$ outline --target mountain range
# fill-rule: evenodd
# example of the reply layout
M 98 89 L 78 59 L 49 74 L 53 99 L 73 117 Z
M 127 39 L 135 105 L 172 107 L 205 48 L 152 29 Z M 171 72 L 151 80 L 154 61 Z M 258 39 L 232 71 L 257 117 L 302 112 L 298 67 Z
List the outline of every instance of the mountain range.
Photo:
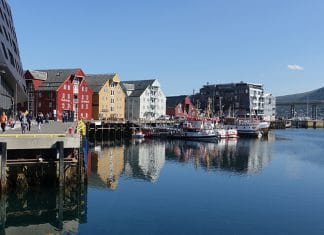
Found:
M 318 89 L 303 93 L 292 94 L 290 95 L 280 96 L 276 97 L 276 101 L 277 103 L 296 102 L 305 102 L 310 101 L 308 102 L 316 101 L 320 101 L 320 100 L 324 101 L 324 87 Z

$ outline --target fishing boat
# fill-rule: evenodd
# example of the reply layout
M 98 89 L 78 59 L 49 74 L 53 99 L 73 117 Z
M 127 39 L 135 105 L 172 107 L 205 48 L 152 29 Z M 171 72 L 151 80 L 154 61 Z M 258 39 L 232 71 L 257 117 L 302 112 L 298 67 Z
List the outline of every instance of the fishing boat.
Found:
M 171 136 L 174 138 L 179 138 L 189 140 L 198 140 L 215 141 L 219 138 L 218 137 L 214 129 L 214 126 L 212 122 L 204 120 L 192 120 L 185 122 L 180 129 L 180 131 Z
M 215 129 L 216 134 L 217 134 L 220 139 L 231 138 L 238 138 L 238 132 L 236 128 L 232 127 L 228 127 L 224 125 L 220 124 L 216 124 Z
M 225 126 L 228 128 L 237 129 L 237 132 L 239 136 L 243 136 L 258 137 L 266 136 L 268 133 L 270 125 L 270 123 L 265 121 L 261 121 L 253 120 L 254 121 L 246 120 L 238 120 L 235 124 L 227 125 Z

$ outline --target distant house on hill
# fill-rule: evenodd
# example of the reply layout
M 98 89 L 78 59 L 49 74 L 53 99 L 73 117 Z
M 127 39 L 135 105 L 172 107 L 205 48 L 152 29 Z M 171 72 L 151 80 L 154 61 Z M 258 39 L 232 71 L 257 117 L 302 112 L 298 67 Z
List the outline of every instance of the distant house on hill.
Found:
M 58 120 L 62 120 L 62 113 L 67 114 L 69 120 L 78 120 L 82 117 L 86 119 L 92 119 L 92 91 L 91 89 L 85 80 L 85 73 L 80 69 L 54 69 L 50 70 L 36 70 L 38 71 L 27 70 L 24 75 L 25 76 L 29 100 L 27 106 L 20 110 L 25 111 L 26 108 L 36 114 L 41 111 L 44 115 L 48 113 L 50 117 Z
M 196 115 L 196 108 L 192 102 L 190 96 L 180 95 L 182 96 L 173 96 L 167 97 L 166 108 L 166 114 L 173 117 L 185 117 L 189 118 L 197 116 Z
M 121 82 L 123 90 L 126 94 L 125 115 L 126 120 L 139 120 L 143 119 L 148 120 L 154 120 L 158 118 L 166 113 L 166 97 L 161 89 L 161 85 L 157 79 L 150 80 L 146 80 L 126 81 Z
M 93 115 L 93 119 L 97 120 L 106 119 L 125 119 L 125 94 L 120 84 L 120 80 L 117 74 L 99 74 L 97 75 L 86 75 L 86 80 L 93 91 L 92 105 Z

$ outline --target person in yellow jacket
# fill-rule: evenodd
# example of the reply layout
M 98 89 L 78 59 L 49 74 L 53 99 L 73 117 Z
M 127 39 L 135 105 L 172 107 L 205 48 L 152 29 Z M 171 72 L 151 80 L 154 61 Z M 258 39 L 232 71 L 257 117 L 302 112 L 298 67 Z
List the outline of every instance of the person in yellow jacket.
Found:
M 78 123 L 77 128 L 81 136 L 85 136 L 86 134 L 86 125 L 84 121 L 83 122 L 83 118 L 82 116 Z

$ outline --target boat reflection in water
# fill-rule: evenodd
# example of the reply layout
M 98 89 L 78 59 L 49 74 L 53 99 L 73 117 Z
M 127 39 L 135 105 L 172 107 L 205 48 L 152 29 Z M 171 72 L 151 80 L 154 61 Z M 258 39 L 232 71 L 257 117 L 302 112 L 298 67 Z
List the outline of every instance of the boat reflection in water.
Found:
M 203 168 L 207 170 L 222 170 L 240 173 L 257 173 L 266 165 L 271 161 L 271 152 L 270 152 L 272 140 L 272 135 L 267 139 L 240 139 L 238 140 L 234 139 L 222 140 L 217 143 L 212 143 L 189 141 L 173 141 L 168 143 L 166 148 L 167 156 L 167 160 L 191 163 L 197 168 Z

